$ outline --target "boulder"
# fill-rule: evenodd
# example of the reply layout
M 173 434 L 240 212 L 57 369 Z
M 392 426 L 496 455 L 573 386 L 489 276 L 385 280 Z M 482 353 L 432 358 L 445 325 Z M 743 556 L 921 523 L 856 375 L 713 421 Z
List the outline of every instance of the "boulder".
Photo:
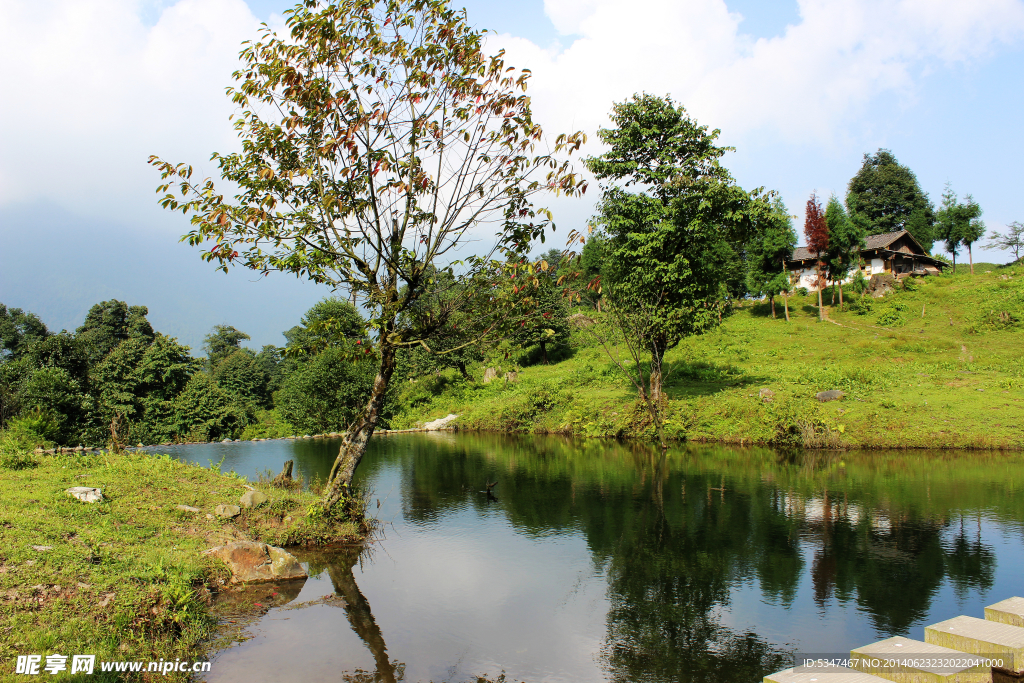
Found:
M 450 414 L 445 417 L 425 423 L 423 428 L 428 431 L 437 431 L 445 429 L 453 421 L 459 417 L 455 414 Z
M 232 573 L 231 583 L 251 583 L 306 578 L 307 574 L 295 557 L 283 549 L 252 541 L 238 541 L 204 551 L 204 555 L 212 556 L 225 561 Z
M 820 402 L 827 402 L 841 399 L 845 396 L 844 392 L 837 390 L 828 390 L 816 394 L 815 398 Z
M 242 508 L 254 508 L 266 503 L 269 501 L 269 497 L 265 494 L 259 491 L 253 490 L 248 490 L 240 497 L 240 504 Z
M 515 383 L 518 378 L 518 374 L 515 372 L 508 372 L 504 375 L 504 379 L 506 383 Z
M 230 519 L 236 517 L 240 514 L 241 510 L 240 506 L 222 504 L 215 507 L 215 513 L 218 517 Z
M 195 507 L 182 504 L 176 506 L 176 510 L 180 510 L 185 512 L 196 513 L 200 512 L 200 509 Z
M 483 380 L 485 384 L 490 382 L 498 377 L 498 373 L 497 369 L 493 368 L 487 368 L 484 373 Z
M 87 503 L 102 502 L 104 499 L 101 489 L 89 487 L 73 487 L 66 490 L 68 494 L 77 499 Z
M 758 395 L 760 400 L 765 403 L 769 403 L 773 401 L 774 395 L 775 395 L 773 391 L 767 388 L 761 388 Z

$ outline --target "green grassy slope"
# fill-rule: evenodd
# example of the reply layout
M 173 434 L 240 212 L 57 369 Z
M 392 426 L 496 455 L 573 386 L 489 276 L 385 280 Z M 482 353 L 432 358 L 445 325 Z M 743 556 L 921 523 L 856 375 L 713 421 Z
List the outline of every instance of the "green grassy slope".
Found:
M 731 313 L 716 332 L 686 340 L 667 355 L 668 432 L 676 438 L 752 443 L 797 442 L 810 446 L 1021 448 L 1024 444 L 1024 268 L 979 264 L 973 277 L 962 267 L 959 274 L 915 280 L 916 289 L 907 288 L 870 302 L 870 310 L 838 312 L 838 306 L 829 306 L 829 321 L 818 322 L 814 296 L 790 298 L 791 323 L 784 320 L 781 299 L 776 303 L 778 318 L 772 320 L 767 302 L 749 302 Z M 451 373 L 410 382 L 402 393 L 403 410 L 392 426 L 405 427 L 452 412 L 460 414 L 459 428 L 519 432 L 552 432 L 591 436 L 646 436 L 650 431 L 631 386 L 585 329 L 574 331 L 571 357 L 554 364 L 523 367 L 493 363 L 503 370 L 518 370 L 517 382 L 482 384 L 483 366 L 474 369 L 477 382 L 469 383 Z M 821 404 L 813 396 L 829 388 L 845 391 L 844 400 Z M 758 394 L 763 387 L 775 393 L 770 402 L 763 402 Z

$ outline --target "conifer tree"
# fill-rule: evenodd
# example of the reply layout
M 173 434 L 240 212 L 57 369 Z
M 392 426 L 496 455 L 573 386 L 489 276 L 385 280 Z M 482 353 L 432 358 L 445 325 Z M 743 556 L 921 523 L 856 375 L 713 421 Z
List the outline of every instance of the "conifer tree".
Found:
M 810 252 L 815 254 L 816 262 L 819 320 L 823 320 L 822 303 L 823 277 L 822 272 L 824 265 L 822 255 L 827 252 L 829 244 L 829 234 L 825 214 L 815 192 L 813 192 L 807 202 L 806 207 L 804 233 L 807 240 L 807 246 Z

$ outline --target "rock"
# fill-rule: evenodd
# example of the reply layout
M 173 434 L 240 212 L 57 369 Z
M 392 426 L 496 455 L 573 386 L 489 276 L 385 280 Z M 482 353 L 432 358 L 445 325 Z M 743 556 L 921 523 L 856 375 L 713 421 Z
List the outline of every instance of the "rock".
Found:
M 487 368 L 484 373 L 483 380 L 485 384 L 490 382 L 498 377 L 498 371 L 494 368 Z
M 52 550 L 52 546 L 44 545 L 34 545 L 30 547 L 32 547 L 34 551 L 40 552 L 44 552 Z
M 240 499 L 241 508 L 254 508 L 266 503 L 269 501 L 269 497 L 265 494 L 259 491 L 250 490 L 245 492 Z
M 820 402 L 827 402 L 841 399 L 845 396 L 844 392 L 837 390 L 828 390 L 816 394 L 815 398 Z
M 88 487 L 73 487 L 66 490 L 69 495 L 87 503 L 100 502 L 104 500 L 101 489 Z
M 210 520 L 214 519 L 214 515 L 207 513 L 206 516 L 206 518 Z
M 232 572 L 231 583 L 247 583 L 307 578 L 307 574 L 294 556 L 280 548 L 253 541 L 239 541 L 207 550 L 203 554 L 215 557 L 225 562 Z
M 767 388 L 762 388 L 759 392 L 758 396 L 761 401 L 765 403 L 771 403 L 775 395 L 773 391 Z
M 504 377 L 505 383 L 513 383 L 517 381 L 518 375 L 516 372 L 507 372 Z
M 231 443 L 232 441 L 231 439 L 227 438 L 224 439 L 220 442 L 223 443 Z
M 229 519 L 238 516 L 241 512 L 241 507 L 233 505 L 222 504 L 215 507 L 215 514 L 220 517 Z
M 445 417 L 425 423 L 423 428 L 428 431 L 437 431 L 445 429 L 451 422 L 458 418 L 458 415 L 454 414 L 450 414 Z
M 176 509 L 183 511 L 192 513 L 196 513 L 200 512 L 200 509 L 195 507 L 182 504 L 176 505 Z

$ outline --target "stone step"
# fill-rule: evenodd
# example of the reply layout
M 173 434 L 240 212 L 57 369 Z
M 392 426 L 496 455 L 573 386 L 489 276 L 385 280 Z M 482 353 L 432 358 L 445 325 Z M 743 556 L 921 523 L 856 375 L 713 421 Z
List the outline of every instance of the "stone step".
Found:
M 925 628 L 925 642 L 968 653 L 1003 659 L 1003 670 L 1018 671 L 1024 668 L 1024 628 L 987 620 L 966 616 L 958 616 Z
M 762 683 L 888 683 L 886 679 L 845 667 L 837 666 L 822 668 L 800 666 L 781 671 L 764 677 Z
M 984 666 L 979 657 L 938 645 L 897 636 L 851 650 L 851 663 L 854 668 L 897 683 L 992 683 L 991 667 Z
M 1011 597 L 1000 602 L 994 604 L 985 608 L 984 612 L 986 620 L 993 621 L 1018 627 L 1024 627 L 1024 598 L 1018 597 Z

